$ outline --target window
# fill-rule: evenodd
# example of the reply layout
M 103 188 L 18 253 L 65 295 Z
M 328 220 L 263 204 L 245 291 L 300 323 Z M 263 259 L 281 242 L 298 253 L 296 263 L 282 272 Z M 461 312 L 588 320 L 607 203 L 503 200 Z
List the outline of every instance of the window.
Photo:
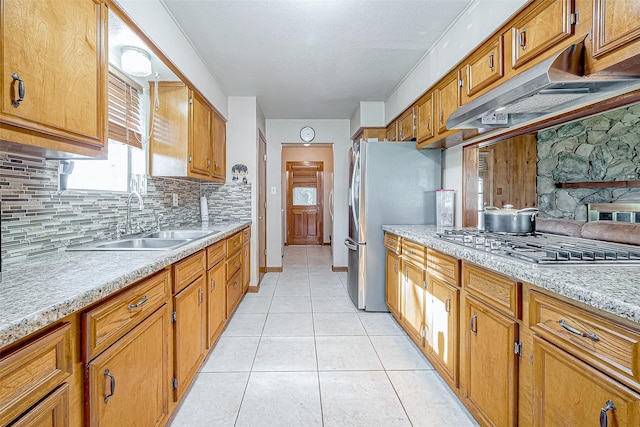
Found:
M 89 160 L 75 161 L 71 165 L 68 161 L 62 162 L 61 171 L 61 189 L 63 189 L 63 180 L 67 179 L 67 188 L 85 190 L 118 191 L 126 192 L 136 190 L 142 194 L 146 192 L 146 156 L 143 148 L 142 103 L 148 99 L 143 97 L 143 88 L 131 81 L 114 69 L 110 69 L 108 87 L 108 158 L 104 160 Z M 69 173 L 65 178 L 65 171 Z

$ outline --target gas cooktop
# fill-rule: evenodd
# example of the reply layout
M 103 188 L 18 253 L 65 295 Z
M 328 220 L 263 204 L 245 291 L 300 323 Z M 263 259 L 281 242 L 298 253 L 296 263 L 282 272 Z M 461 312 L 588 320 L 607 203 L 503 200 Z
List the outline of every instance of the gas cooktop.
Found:
M 536 233 L 529 235 L 514 235 L 489 232 L 473 229 L 447 229 L 442 232 L 436 233 L 438 237 L 446 241 L 505 257 L 540 265 L 561 265 L 572 264 L 576 265 L 611 264 L 640 264 L 640 246 L 629 245 L 542 233 Z

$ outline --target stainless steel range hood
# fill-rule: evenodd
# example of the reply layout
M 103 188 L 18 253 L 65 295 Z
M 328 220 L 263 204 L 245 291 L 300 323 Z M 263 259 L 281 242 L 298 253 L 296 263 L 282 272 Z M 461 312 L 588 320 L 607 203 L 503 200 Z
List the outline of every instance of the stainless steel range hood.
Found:
M 560 53 L 510 79 L 501 85 L 456 110 L 448 119 L 446 125 L 448 129 L 462 129 L 512 127 L 564 110 L 594 103 L 627 91 L 640 88 L 640 76 L 584 76 L 584 59 L 585 51 L 583 42 L 572 45 Z

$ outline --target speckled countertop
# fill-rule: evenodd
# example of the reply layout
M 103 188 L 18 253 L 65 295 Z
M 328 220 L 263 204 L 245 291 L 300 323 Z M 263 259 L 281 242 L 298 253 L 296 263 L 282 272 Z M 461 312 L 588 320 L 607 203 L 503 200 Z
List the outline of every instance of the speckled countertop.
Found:
M 180 229 L 193 229 L 216 230 L 220 231 L 170 251 L 102 251 L 58 252 L 31 258 L 27 260 L 3 265 L 2 280 L 0 284 L 0 348 L 34 332 L 123 288 L 240 230 L 248 226 L 251 222 L 227 222 L 193 226 L 181 226 Z
M 603 265 L 593 266 L 539 266 L 494 255 L 458 244 L 446 242 L 436 236 L 437 228 L 432 225 L 382 225 L 384 230 L 433 248 L 460 259 L 467 260 L 495 271 L 550 291 L 632 321 L 640 323 L 640 266 L 607 266 Z

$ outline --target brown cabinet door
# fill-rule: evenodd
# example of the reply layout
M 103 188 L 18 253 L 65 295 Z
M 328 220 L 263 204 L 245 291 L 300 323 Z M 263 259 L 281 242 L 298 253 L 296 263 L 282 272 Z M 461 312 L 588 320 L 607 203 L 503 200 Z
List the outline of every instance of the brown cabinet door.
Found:
M 388 126 L 386 133 L 386 137 L 387 141 L 398 141 L 397 122 L 394 122 Z
M 593 56 L 597 58 L 622 47 L 640 38 L 640 2 L 633 0 L 614 1 L 600 0 L 594 0 L 593 35 Z
M 438 134 L 442 134 L 447 131 L 446 122 L 448 118 L 459 106 L 459 82 L 457 73 L 451 73 L 447 78 L 443 79 L 442 84 L 436 92 L 437 96 L 437 116 L 435 119 L 437 122 L 438 130 Z
M 463 83 L 463 87 L 461 95 L 461 104 L 467 103 L 475 95 L 479 92 L 497 81 L 504 75 L 503 58 L 503 37 L 499 36 L 491 42 L 485 44 L 482 49 L 477 51 L 468 59 L 460 70 L 460 78 Z
M 211 174 L 211 152 L 212 148 L 211 133 L 211 111 L 206 104 L 200 95 L 191 91 L 190 96 L 190 127 L 189 150 L 189 176 L 201 178 L 208 178 Z
M 409 334 L 420 346 L 424 346 L 425 312 L 425 298 L 426 294 L 425 283 L 425 273 L 423 269 L 408 262 L 403 259 L 401 264 L 403 277 L 402 278 L 402 323 Z
M 175 402 L 180 399 L 196 372 L 204 356 L 205 346 L 205 293 L 206 287 L 204 281 L 204 276 L 200 277 L 174 297 L 174 310 L 176 314 L 176 319 L 174 325 L 174 375 L 177 381 L 177 386 L 175 390 Z
M 429 276 L 430 292 L 432 299 L 429 309 L 431 318 L 430 323 L 431 335 L 430 343 L 432 354 L 437 362 L 440 364 L 448 378 L 455 385 L 457 385 L 458 371 L 458 328 L 459 290 L 452 286 L 432 276 Z
M 416 110 L 417 110 L 416 117 L 416 134 L 417 142 L 420 142 L 428 140 L 434 137 L 435 133 L 434 134 L 435 127 L 433 121 L 433 94 L 431 91 L 427 96 L 423 97 L 418 103 Z
M 514 345 L 518 337 L 518 324 L 467 294 L 462 300 L 461 331 L 462 336 L 460 390 L 467 406 L 482 424 L 497 426 L 517 426 L 517 404 L 516 393 L 518 385 L 517 356 L 514 352 Z
M 408 141 L 412 140 L 415 136 L 414 128 L 414 115 L 413 108 L 411 108 L 398 120 L 399 136 L 399 141 Z
M 213 156 L 212 175 L 215 181 L 224 183 L 226 179 L 226 124 L 223 118 L 216 113 L 213 113 Z
M 92 426 L 153 426 L 160 425 L 165 421 L 168 413 L 169 379 L 168 363 L 170 316 L 170 308 L 166 304 L 87 365 L 88 373 L 88 401 L 89 409 L 87 413 L 88 424 Z
M 65 383 L 32 408 L 19 419 L 10 425 L 13 427 L 65 427 L 69 426 L 69 385 Z
M 57 1 L 51 0 L 27 1 L 21 0 L 3 0 L 0 18 L 1 37 L 0 56 L 2 63 L 1 85 L 0 121 L 25 130 L 62 138 L 71 142 L 87 144 L 100 148 L 104 146 L 106 119 L 106 66 L 105 59 L 106 9 L 99 1 L 81 0 Z M 20 82 L 16 79 L 22 80 L 24 91 L 24 99 L 18 103 Z
M 246 292 L 249 286 L 250 282 L 250 242 L 248 241 L 243 244 L 242 268 L 243 292 L 244 293 Z
M 574 26 L 571 22 L 571 16 L 574 12 L 574 0 L 536 0 L 537 5 L 532 10 L 513 25 L 511 30 L 512 44 L 512 68 L 517 68 L 556 45 L 560 42 L 573 34 Z
M 533 390 L 534 408 L 533 413 L 535 426 L 554 426 L 558 425 L 575 426 L 603 426 L 605 416 L 610 427 L 640 426 L 640 395 L 558 348 L 534 335 L 534 352 L 533 359 L 534 367 Z
M 226 297 L 227 317 L 229 318 L 233 313 L 235 309 L 243 295 L 241 279 L 242 273 L 240 270 L 234 276 L 227 280 L 227 284 Z
M 386 251 L 386 304 L 390 311 L 396 319 L 400 320 L 400 279 L 401 275 L 400 268 L 400 257 L 391 252 Z
M 207 272 L 207 285 L 208 289 L 207 304 L 207 324 L 208 338 L 207 347 L 210 348 L 218 337 L 224 325 L 226 318 L 226 294 L 225 271 L 225 262 L 220 262 Z

